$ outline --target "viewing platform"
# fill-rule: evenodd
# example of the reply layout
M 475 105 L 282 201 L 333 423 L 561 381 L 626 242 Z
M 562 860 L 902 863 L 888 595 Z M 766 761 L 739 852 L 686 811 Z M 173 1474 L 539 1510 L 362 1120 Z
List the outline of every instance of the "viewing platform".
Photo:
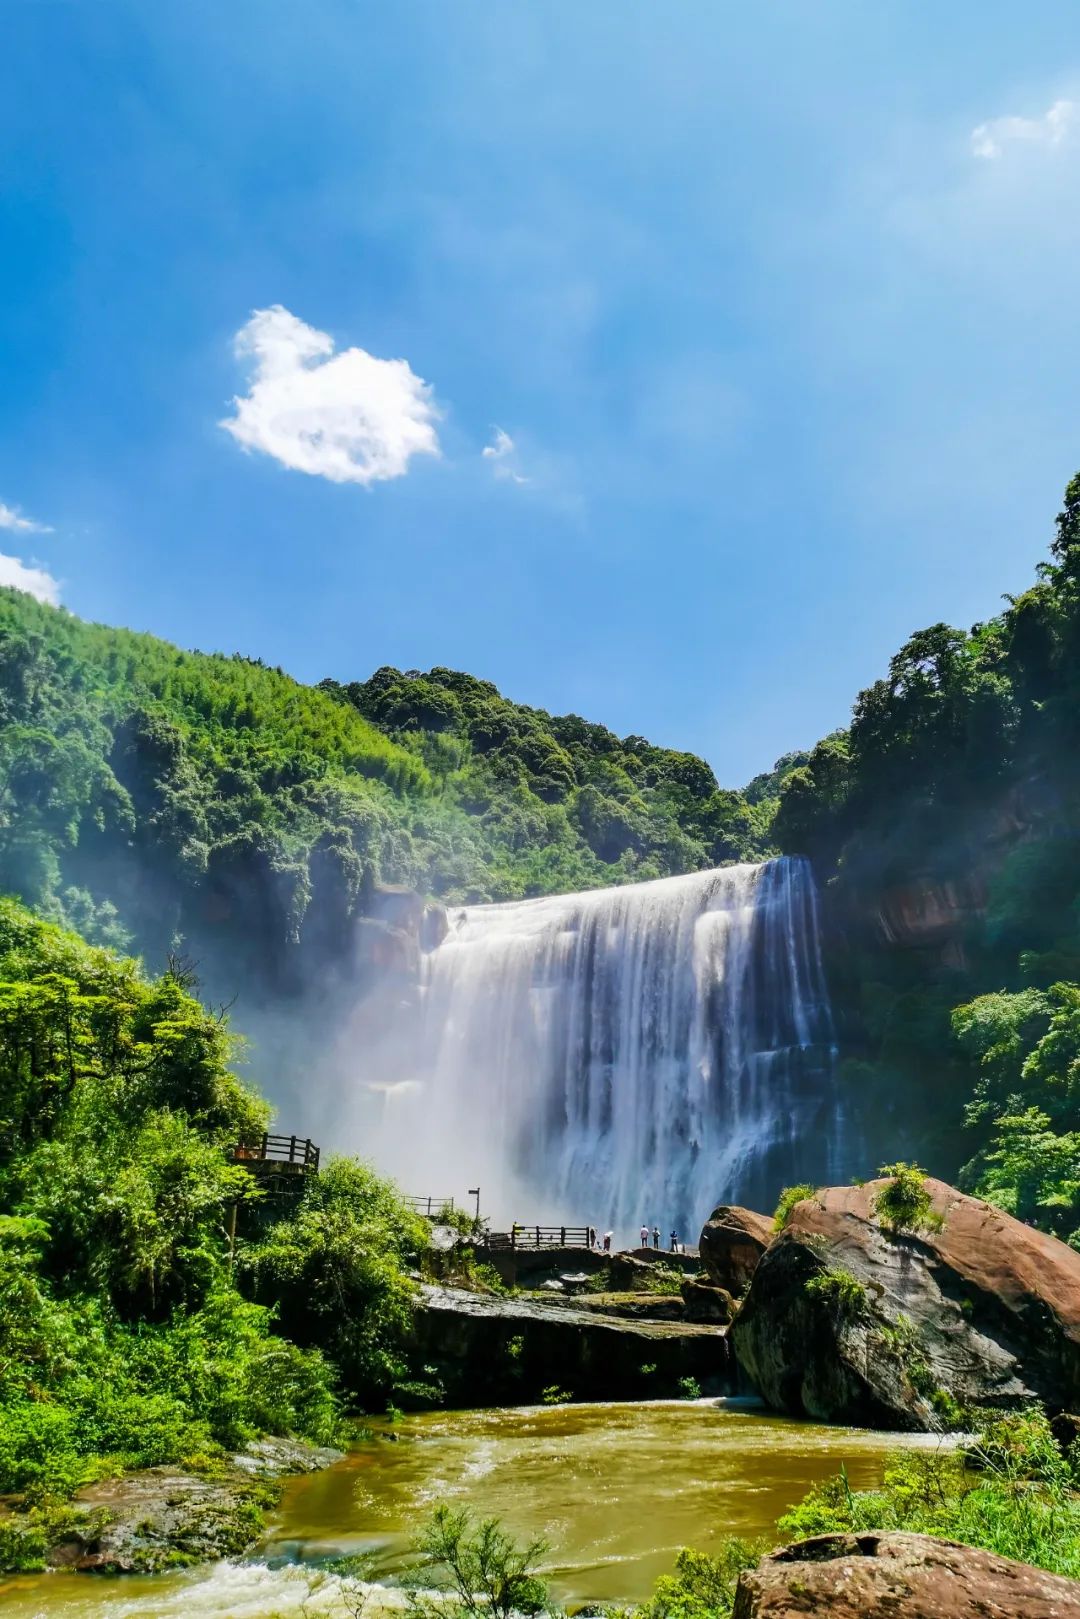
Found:
M 259 1137 L 239 1142 L 227 1151 L 230 1161 L 244 1167 L 267 1194 L 299 1195 L 308 1177 L 318 1174 L 321 1151 L 309 1138 L 264 1133 Z
M 532 1225 L 528 1226 L 516 1223 L 506 1232 L 484 1232 L 480 1240 L 482 1245 L 490 1250 L 545 1249 L 590 1249 L 590 1227 Z

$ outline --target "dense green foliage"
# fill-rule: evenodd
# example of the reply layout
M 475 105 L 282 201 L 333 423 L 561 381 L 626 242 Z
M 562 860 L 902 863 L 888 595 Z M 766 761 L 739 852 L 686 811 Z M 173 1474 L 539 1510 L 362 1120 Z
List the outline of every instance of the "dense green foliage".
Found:
M 1062 1455 L 1042 1414 L 996 1419 L 969 1450 L 899 1451 L 889 1459 L 880 1490 L 852 1492 L 843 1473 L 809 1492 L 805 1500 L 778 1520 L 778 1533 L 787 1541 L 828 1533 L 868 1530 L 899 1530 L 940 1536 L 1074 1578 L 1080 1577 L 1080 1500 L 1076 1460 Z
M 887 1121 L 949 1178 L 967 1156 L 966 1185 L 1068 1237 L 1080 1224 L 1080 1113 L 1074 1067 L 1080 1052 L 1080 516 L 1079 476 L 1068 487 L 1048 559 L 1034 583 L 998 616 L 965 632 L 940 623 L 913 636 L 891 661 L 887 675 L 859 695 L 849 730 L 828 736 L 805 756 L 782 761 L 773 833 L 783 850 L 811 855 L 822 879 L 831 927 L 830 968 L 845 1047 L 842 1075 L 872 1120 Z
M 449 898 L 514 897 L 664 875 L 758 854 L 766 847 L 771 806 L 720 789 L 704 761 L 584 722 L 511 704 L 491 684 L 439 668 L 424 676 L 383 668 L 364 684 L 304 686 L 252 659 L 184 652 L 146 635 L 88 624 L 15 591 L 0 589 L 0 888 L 105 944 L 135 941 L 161 959 L 172 935 L 181 935 L 204 961 L 219 950 L 247 962 L 269 990 L 285 981 L 301 942 L 314 960 L 339 950 L 350 918 L 364 910 L 364 883 L 375 877 Z
M 382 1396 L 403 1370 L 399 1346 L 408 1327 L 409 1284 L 403 1272 L 424 1244 L 424 1233 L 388 1186 L 348 1161 L 332 1165 L 284 1225 L 256 1218 L 254 1182 L 223 1150 L 265 1124 L 267 1109 L 230 1071 L 228 1029 L 193 999 L 175 973 L 148 982 L 135 964 L 33 917 L 13 901 L 0 900 L 0 1492 L 21 1491 L 30 1501 L 66 1494 L 90 1477 L 115 1467 L 207 1459 L 263 1431 L 329 1438 L 338 1420 L 340 1386 L 349 1397 Z M 252 1241 L 241 1243 L 236 1286 L 229 1262 L 228 1212 L 235 1203 L 253 1210 Z M 334 1318 L 334 1331 L 312 1330 L 304 1308 Z M 321 1343 L 339 1357 L 336 1368 L 322 1354 Z M 303 1347 L 277 1330 L 286 1322 Z M 316 1302 L 303 1304 L 308 1283 Z
M 984 995 L 957 1009 L 952 1018 L 958 1041 L 978 1066 L 974 1097 L 968 1107 L 968 1119 L 976 1128 L 992 1125 L 982 1147 L 963 1172 L 963 1180 L 1010 1213 L 1080 1244 L 1080 986 L 1059 982 L 1048 989 Z
M 816 1189 L 812 1184 L 801 1183 L 791 1187 L 786 1187 L 782 1189 L 774 1214 L 774 1229 L 779 1232 L 785 1228 L 796 1205 L 806 1199 L 814 1196 Z

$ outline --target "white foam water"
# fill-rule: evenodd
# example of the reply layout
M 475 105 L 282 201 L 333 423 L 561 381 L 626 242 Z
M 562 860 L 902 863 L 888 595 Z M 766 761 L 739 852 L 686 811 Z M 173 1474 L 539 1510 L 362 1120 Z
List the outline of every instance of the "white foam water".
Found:
M 780 1186 L 791 1179 L 825 1179 L 842 1130 L 833 1083 L 833 1033 L 820 949 L 816 891 L 808 862 L 786 858 L 616 888 L 512 903 L 453 908 L 446 940 L 424 957 L 422 1018 L 414 1077 L 385 1107 L 381 1155 L 409 1185 L 424 1175 L 444 1186 L 481 1184 L 485 1208 L 504 1220 L 581 1222 L 629 1236 L 643 1222 L 692 1241 L 712 1205 L 724 1199 L 770 1208 Z

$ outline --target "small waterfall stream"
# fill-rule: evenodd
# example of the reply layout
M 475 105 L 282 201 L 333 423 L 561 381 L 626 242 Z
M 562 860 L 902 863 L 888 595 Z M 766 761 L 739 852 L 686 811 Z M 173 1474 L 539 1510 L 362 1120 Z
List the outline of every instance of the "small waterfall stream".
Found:
M 449 936 L 425 958 L 418 1080 L 383 1121 L 399 1148 L 449 1184 L 481 1184 L 484 1207 L 500 1219 L 576 1221 L 630 1235 L 643 1221 L 694 1242 L 701 1221 L 719 1199 L 770 1208 L 782 1183 L 826 1176 L 840 1127 L 833 1087 L 832 1027 L 819 945 L 816 892 L 806 861 L 782 859 L 611 889 L 527 901 L 451 909 Z

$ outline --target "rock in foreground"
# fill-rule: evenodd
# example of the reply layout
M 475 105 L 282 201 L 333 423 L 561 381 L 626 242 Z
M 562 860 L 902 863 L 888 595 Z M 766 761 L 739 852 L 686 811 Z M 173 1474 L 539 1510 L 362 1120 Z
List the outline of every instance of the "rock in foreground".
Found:
M 702 1230 L 699 1245 L 701 1263 L 711 1282 L 734 1295 L 740 1294 L 750 1282 L 760 1260 L 775 1235 L 773 1219 L 740 1206 L 720 1206 L 714 1210 Z
M 49 1551 L 49 1566 L 98 1573 L 148 1573 L 240 1555 L 248 1551 L 264 1530 L 263 1511 L 277 1500 L 277 1482 L 289 1474 L 316 1471 L 342 1459 L 342 1452 L 289 1439 L 269 1438 L 251 1442 L 211 1476 L 194 1475 L 181 1469 L 159 1466 L 97 1481 L 79 1492 L 74 1507 L 83 1514 L 66 1527 L 63 1540 Z
M 1080 1406 L 1080 1253 L 937 1180 L 927 1179 L 932 1221 L 914 1234 L 891 1235 L 874 1216 L 875 1199 L 890 1182 L 824 1189 L 794 1207 L 787 1226 L 763 1256 L 731 1333 L 737 1360 L 761 1396 L 775 1408 L 790 1414 L 899 1429 L 937 1429 L 954 1401 L 966 1406 L 1018 1407 L 1039 1399 L 1053 1412 Z
M 1080 1583 L 970 1547 L 925 1536 L 901 1533 L 867 1533 L 816 1537 L 776 1551 L 740 1577 L 732 1619 L 795 1619 L 819 1614 L 830 1619 L 1080 1619 Z

